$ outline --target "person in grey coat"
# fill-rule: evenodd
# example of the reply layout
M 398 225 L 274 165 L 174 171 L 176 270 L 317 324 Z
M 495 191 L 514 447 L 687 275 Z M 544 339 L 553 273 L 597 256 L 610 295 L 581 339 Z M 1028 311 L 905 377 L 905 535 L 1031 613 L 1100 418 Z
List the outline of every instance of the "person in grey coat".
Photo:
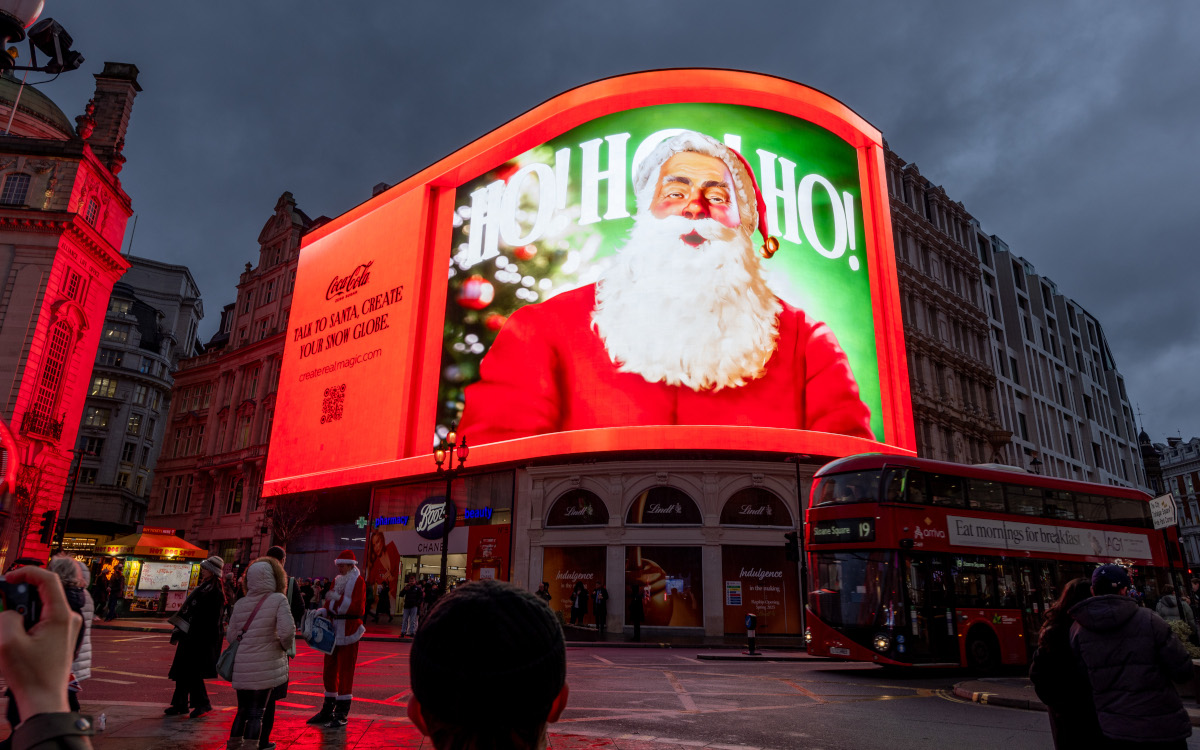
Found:
M 1183 621 L 1195 632 L 1196 624 L 1193 610 L 1187 602 L 1181 597 L 1177 596 L 1173 586 L 1168 585 L 1163 588 L 1163 595 L 1159 600 L 1156 607 L 1156 611 L 1165 621 L 1179 620 Z
M 1163 619 L 1128 596 L 1132 580 L 1121 565 L 1105 564 L 1095 570 L 1092 577 L 1092 597 L 1072 607 L 1069 614 L 1075 619 L 1070 638 L 1072 649 L 1087 673 L 1101 730 L 1109 742 L 1105 748 L 1141 748 L 1184 749 L 1192 730 L 1189 716 L 1171 682 L 1184 682 L 1192 678 L 1192 663 L 1183 645 L 1174 635 Z

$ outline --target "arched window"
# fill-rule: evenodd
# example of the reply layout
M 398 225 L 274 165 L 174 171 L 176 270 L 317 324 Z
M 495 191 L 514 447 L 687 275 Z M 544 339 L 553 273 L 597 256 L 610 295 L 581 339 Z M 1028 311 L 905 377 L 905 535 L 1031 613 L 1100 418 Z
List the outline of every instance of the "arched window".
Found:
M 31 176 L 27 174 L 15 173 L 7 175 L 0 191 L 0 205 L 21 206 L 25 204 L 30 183 Z
M 609 515 L 606 505 L 596 494 L 584 489 L 572 489 L 559 497 L 552 506 L 547 516 L 546 527 L 608 525 Z
M 696 503 L 685 493 L 673 487 L 657 486 L 648 489 L 639 494 L 629 508 L 626 519 L 626 524 L 634 525 L 647 524 L 658 525 L 662 524 L 673 525 L 702 525 L 702 515 Z
M 721 513 L 720 524 L 725 525 L 793 527 L 791 514 L 782 500 L 772 492 L 758 487 L 747 487 L 735 493 L 725 504 Z
M 53 419 L 68 358 L 72 331 L 66 320 L 61 320 L 52 325 L 47 341 L 47 345 L 35 397 L 34 412 L 40 418 L 48 420 Z

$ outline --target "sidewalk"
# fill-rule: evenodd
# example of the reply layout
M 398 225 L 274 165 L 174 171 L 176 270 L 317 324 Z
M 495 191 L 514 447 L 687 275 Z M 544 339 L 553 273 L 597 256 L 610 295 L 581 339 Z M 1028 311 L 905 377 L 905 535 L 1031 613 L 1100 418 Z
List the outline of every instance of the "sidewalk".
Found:
M 1000 677 L 996 678 L 984 678 L 957 683 L 952 691 L 956 697 L 983 704 L 1037 711 L 1047 711 L 1046 707 L 1037 697 L 1029 679 L 1021 677 Z M 1200 708 L 1192 697 L 1186 695 L 1183 700 L 1193 726 L 1200 726 Z
M 161 704 L 84 702 L 81 709 L 95 720 L 104 713 L 107 729 L 92 736 L 93 747 L 99 750 L 224 750 L 234 712 L 233 707 L 222 707 L 199 719 L 163 717 Z M 271 739 L 279 750 L 316 750 L 320 748 L 367 750 L 433 750 L 433 745 L 405 718 L 373 715 L 362 705 L 352 712 L 348 727 L 335 730 L 304 724 L 312 710 L 291 708 L 281 701 Z M 560 724 L 549 733 L 548 750 L 719 750 L 743 750 L 739 747 L 702 741 L 688 741 L 617 732 L 611 734 L 582 730 L 571 731 Z M 8 734 L 8 725 L 0 717 L 0 737 Z M 242 747 L 253 748 L 255 743 L 249 741 Z
M 629 636 L 618 632 L 610 632 L 604 640 L 597 640 L 596 629 L 568 626 L 563 629 L 569 647 L 670 648 L 707 648 L 743 650 L 747 648 L 745 636 L 716 637 L 654 634 L 643 628 L 643 641 L 631 642 Z M 155 617 L 137 617 L 133 618 L 116 618 L 110 622 L 94 621 L 94 630 L 109 630 L 157 633 L 171 633 L 172 627 L 166 620 Z M 369 642 L 400 641 L 401 625 L 398 616 L 393 623 L 376 623 L 368 621 L 365 625 L 366 632 L 362 640 Z M 799 637 L 781 637 L 767 640 L 759 638 L 758 649 L 769 653 L 783 651 L 804 651 L 803 639 Z

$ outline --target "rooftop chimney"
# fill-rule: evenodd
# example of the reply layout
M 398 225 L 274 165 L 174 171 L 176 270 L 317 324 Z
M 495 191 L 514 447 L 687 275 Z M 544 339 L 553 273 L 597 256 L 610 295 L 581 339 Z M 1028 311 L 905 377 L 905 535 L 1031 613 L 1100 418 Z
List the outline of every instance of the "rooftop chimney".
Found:
M 93 99 L 95 106 L 94 118 L 95 126 L 91 135 L 87 140 L 99 160 L 117 174 L 125 162 L 122 152 L 133 102 L 136 94 L 142 90 L 137 81 L 139 71 L 135 65 L 128 63 L 105 62 L 102 73 L 95 75 L 96 87 Z

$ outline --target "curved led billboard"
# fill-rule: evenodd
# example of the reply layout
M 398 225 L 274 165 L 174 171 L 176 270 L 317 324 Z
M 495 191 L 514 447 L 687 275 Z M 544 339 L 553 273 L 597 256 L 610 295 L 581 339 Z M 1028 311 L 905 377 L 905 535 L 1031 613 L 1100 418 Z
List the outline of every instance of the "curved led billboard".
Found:
M 271 494 L 430 472 L 426 455 L 436 435 L 456 422 L 470 444 L 472 465 L 548 455 L 660 448 L 770 450 L 835 456 L 873 450 L 911 454 L 914 445 L 880 133 L 837 101 L 798 84 L 748 73 L 692 70 L 643 73 L 598 82 L 555 98 L 309 235 L 302 250 L 283 369 L 267 474 Z

